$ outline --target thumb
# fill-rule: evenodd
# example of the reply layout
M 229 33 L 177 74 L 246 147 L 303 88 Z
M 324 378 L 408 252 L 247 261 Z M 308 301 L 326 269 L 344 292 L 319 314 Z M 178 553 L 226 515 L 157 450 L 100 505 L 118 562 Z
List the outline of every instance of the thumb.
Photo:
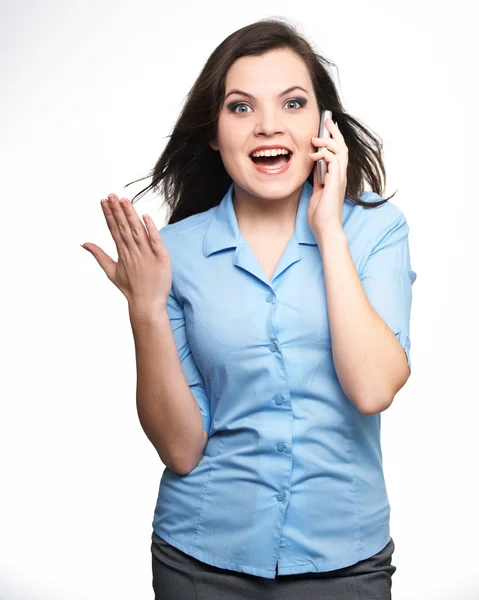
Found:
M 114 275 L 116 264 L 116 262 L 98 246 L 94 244 L 90 243 L 85 243 L 80 245 L 91 253 L 95 258 L 106 274 L 110 280 Z

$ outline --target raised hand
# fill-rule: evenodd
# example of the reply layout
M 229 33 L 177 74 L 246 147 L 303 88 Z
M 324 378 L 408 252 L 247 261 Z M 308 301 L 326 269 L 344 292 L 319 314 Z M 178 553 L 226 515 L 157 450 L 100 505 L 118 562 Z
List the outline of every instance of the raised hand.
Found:
M 108 199 L 100 201 L 110 231 L 117 247 L 118 261 L 117 263 L 97 245 L 88 242 L 81 246 L 92 253 L 110 280 L 127 298 L 130 310 L 147 315 L 156 315 L 162 311 L 166 311 L 167 302 L 172 283 L 172 268 L 170 256 L 152 219 L 147 214 L 143 215 L 145 226 L 141 221 L 130 201 L 126 198 L 119 199 L 115 194 L 109 194 Z

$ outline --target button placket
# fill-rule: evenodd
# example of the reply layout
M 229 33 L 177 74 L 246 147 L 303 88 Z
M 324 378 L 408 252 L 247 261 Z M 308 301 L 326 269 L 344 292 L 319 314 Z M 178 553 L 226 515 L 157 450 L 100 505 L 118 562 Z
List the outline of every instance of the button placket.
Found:
M 286 446 L 283 441 L 276 444 L 276 448 L 279 452 L 283 452 L 285 450 Z M 275 297 L 274 293 L 269 293 L 266 297 L 266 301 L 269 303 L 275 303 Z M 277 352 L 279 348 L 276 342 L 272 342 L 269 346 L 269 350 L 272 352 Z M 282 395 L 277 395 L 275 398 L 275 403 L 280 406 L 285 400 Z M 282 501 L 286 496 L 286 492 L 277 493 L 276 497 L 278 501 Z

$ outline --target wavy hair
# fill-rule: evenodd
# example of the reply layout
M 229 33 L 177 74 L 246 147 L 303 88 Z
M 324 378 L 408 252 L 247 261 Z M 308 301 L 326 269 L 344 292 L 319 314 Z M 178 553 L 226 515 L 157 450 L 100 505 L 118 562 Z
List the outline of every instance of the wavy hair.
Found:
M 364 182 L 368 183 L 372 191 L 383 197 L 383 183 L 387 180 L 382 155 L 382 139 L 372 133 L 358 120 L 344 110 L 329 69 L 334 63 L 317 53 L 295 26 L 279 17 L 259 20 L 232 33 L 212 52 L 187 96 L 186 101 L 165 148 L 150 174 L 126 185 L 152 177 L 151 183 L 133 197 L 132 203 L 151 189 L 160 191 L 168 208 L 167 224 L 175 223 L 190 216 L 207 210 L 220 203 L 232 182 L 231 178 L 225 169 L 220 154 L 210 147 L 209 142 L 216 139 L 219 113 L 224 100 L 226 75 L 229 69 L 236 60 L 243 56 L 260 55 L 275 49 L 290 49 L 303 59 L 311 78 L 319 109 L 332 111 L 332 119 L 337 122 L 348 148 L 348 159 L 346 196 L 355 203 L 370 208 L 383 204 L 394 196 L 375 202 L 365 202 L 358 197 L 364 190 Z M 314 166 L 307 180 L 313 185 Z

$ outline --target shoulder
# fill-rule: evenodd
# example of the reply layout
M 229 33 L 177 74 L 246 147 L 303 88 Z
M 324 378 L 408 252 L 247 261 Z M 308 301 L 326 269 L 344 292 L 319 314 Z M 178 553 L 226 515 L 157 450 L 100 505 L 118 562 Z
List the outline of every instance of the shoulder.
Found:
M 206 211 L 192 215 L 180 221 L 170 224 L 164 225 L 159 232 L 168 250 L 178 250 L 182 248 L 194 246 L 197 241 L 202 240 L 213 214 L 217 208 L 216 206 Z
M 171 257 L 173 273 L 186 281 L 197 276 L 205 266 L 205 262 L 203 252 L 203 247 L 205 235 L 212 217 L 217 209 L 216 206 L 203 212 L 195 214 L 174 223 L 163 226 L 159 231 L 162 240 Z
M 369 208 L 358 206 L 361 210 L 364 223 L 365 233 L 369 239 L 370 244 L 373 244 L 381 239 L 391 231 L 401 227 L 408 230 L 408 226 L 404 212 L 400 209 L 398 205 L 389 200 L 379 206 Z M 375 192 L 367 191 L 361 194 L 361 200 L 373 203 L 385 199 Z

